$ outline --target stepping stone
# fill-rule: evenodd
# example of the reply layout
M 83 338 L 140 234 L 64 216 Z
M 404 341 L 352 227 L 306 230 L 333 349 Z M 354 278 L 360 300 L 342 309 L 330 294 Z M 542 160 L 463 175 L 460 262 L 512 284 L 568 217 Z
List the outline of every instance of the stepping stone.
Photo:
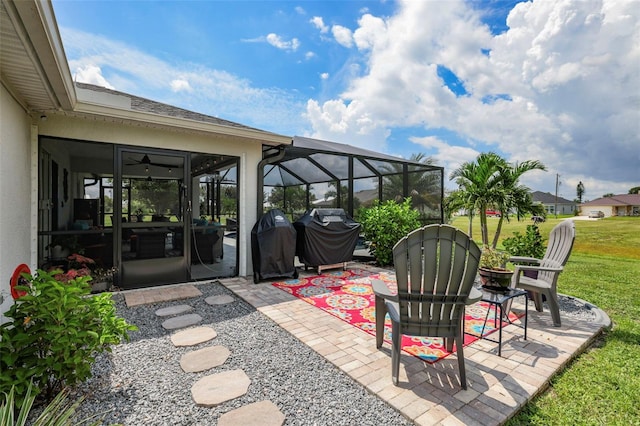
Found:
M 284 422 L 285 416 L 278 408 L 275 404 L 270 401 L 266 400 L 247 405 L 237 409 L 228 412 L 220 416 L 217 425 L 220 426 L 281 426 Z
M 216 296 L 211 296 L 206 298 L 204 301 L 210 305 L 219 305 L 231 303 L 235 301 L 235 298 L 229 295 L 220 295 Z
M 246 394 L 251 381 L 244 371 L 237 369 L 216 374 L 204 377 L 197 381 L 191 388 L 192 397 L 197 406 L 212 407 Z
M 184 372 L 200 372 L 221 365 L 226 361 L 230 354 L 230 350 L 223 346 L 211 346 L 184 354 L 181 358 L 180 365 Z
M 172 316 L 185 313 L 190 311 L 194 309 L 191 305 L 177 305 L 159 309 L 155 313 L 155 315 L 161 317 L 168 316 Z
M 204 326 L 192 328 L 178 332 L 171 336 L 171 340 L 175 347 L 188 346 L 193 346 L 210 340 L 217 337 L 217 332 L 213 328 Z
M 166 320 L 162 323 L 162 327 L 168 330 L 182 328 L 197 324 L 202 321 L 203 318 L 197 314 L 188 314 L 180 316 L 171 318 Z

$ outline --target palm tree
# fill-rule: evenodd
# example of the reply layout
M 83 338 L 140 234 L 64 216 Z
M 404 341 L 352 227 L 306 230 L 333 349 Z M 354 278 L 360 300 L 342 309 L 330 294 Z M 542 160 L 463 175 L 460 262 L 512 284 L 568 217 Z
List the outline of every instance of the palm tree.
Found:
M 429 210 L 436 210 L 439 208 L 441 183 L 440 174 L 430 170 L 424 170 L 420 171 L 409 171 L 407 176 L 408 180 L 409 195 L 412 200 L 412 207 L 420 211 L 421 215 L 426 215 Z M 394 200 L 401 203 L 405 196 L 403 193 L 403 165 L 398 163 L 393 163 L 383 167 L 385 175 L 382 189 L 383 193 L 383 200 Z M 415 153 L 410 156 L 409 161 L 424 164 L 422 165 L 429 166 L 434 164 L 434 159 L 425 155 L 424 153 Z
M 532 203 L 529 188 L 519 183 L 520 176 L 531 170 L 546 170 L 545 166 L 537 160 L 529 160 L 519 164 L 510 164 L 496 153 L 491 152 L 480 154 L 475 161 L 463 163 L 460 167 L 452 172 L 450 178 L 455 179 L 459 188 L 451 194 L 447 201 L 448 208 L 465 208 L 469 213 L 469 232 L 472 236 L 471 223 L 473 219 L 473 213 L 477 211 L 480 219 L 481 235 L 483 245 L 489 245 L 486 209 L 493 208 L 500 210 L 501 214 L 497 229 L 491 247 L 496 247 L 504 219 L 509 220 L 510 211 L 514 210 L 519 221 L 525 213 L 539 213 L 539 208 Z
M 525 173 L 531 170 L 546 170 L 546 167 L 540 162 L 536 160 L 528 160 L 521 163 L 516 163 L 500 169 L 500 173 L 502 190 L 502 196 L 496 202 L 501 214 L 491 247 L 496 248 L 504 220 L 509 221 L 509 216 L 511 211 L 515 211 L 517 220 L 521 220 L 525 214 L 542 214 L 543 206 L 533 204 L 529 188 L 523 185 L 519 184 L 520 177 Z
M 480 221 L 481 234 L 483 245 L 488 245 L 488 232 L 486 211 L 488 207 L 493 207 L 497 205 L 497 201 L 501 198 L 501 177 L 500 170 L 508 166 L 507 162 L 501 157 L 493 152 L 482 153 L 472 162 L 465 162 L 458 168 L 451 173 L 450 178 L 455 180 L 459 187 L 455 196 L 459 204 L 462 200 L 462 206 L 470 212 L 469 219 L 471 222 L 474 216 L 470 213 L 477 211 L 479 215 Z

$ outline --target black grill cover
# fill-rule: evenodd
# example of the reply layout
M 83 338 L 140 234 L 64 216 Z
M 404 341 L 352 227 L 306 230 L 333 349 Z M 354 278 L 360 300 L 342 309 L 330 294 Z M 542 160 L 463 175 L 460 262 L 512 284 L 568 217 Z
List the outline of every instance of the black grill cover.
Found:
M 261 279 L 286 276 L 297 277 L 297 271 L 294 265 L 296 238 L 296 230 L 281 210 L 273 209 L 264 214 L 254 226 L 251 232 L 252 252 L 252 257 L 254 273 L 254 279 L 256 283 Z
M 297 232 L 296 254 L 299 260 L 307 266 L 314 266 L 331 265 L 352 260 L 360 229 L 360 225 L 347 215 L 343 209 L 314 209 L 307 212 L 293 224 Z

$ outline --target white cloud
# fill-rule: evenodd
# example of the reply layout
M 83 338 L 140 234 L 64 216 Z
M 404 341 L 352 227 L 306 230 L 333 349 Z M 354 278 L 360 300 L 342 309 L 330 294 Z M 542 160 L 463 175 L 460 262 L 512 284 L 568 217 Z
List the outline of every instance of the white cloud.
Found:
M 74 81 L 101 86 L 113 90 L 114 88 L 104 77 L 102 74 L 102 71 L 100 67 L 90 64 L 85 64 L 77 67 L 73 73 L 74 77 Z
M 180 91 L 188 92 L 192 92 L 193 90 L 190 85 L 188 80 L 183 79 L 175 79 L 170 82 L 171 89 L 175 92 L 182 92 Z
M 320 78 L 323 80 L 327 80 L 329 77 L 329 73 L 325 72 L 320 74 Z
M 309 60 L 312 59 L 317 56 L 313 51 L 309 51 L 305 53 L 305 59 Z
M 85 70 L 82 76 L 96 76 L 104 74 L 108 77 L 111 88 L 202 113 L 216 116 L 248 125 L 284 134 L 299 133 L 299 116 L 304 107 L 303 102 L 289 93 L 276 89 L 265 89 L 252 86 L 251 82 L 227 72 L 190 63 L 170 64 L 123 43 L 113 41 L 103 37 L 66 28 L 61 28 L 66 51 L 69 58 L 77 58 L 69 61 L 70 70 Z M 78 72 L 77 80 L 100 85 L 98 80 L 81 80 Z M 174 89 L 184 89 L 190 87 L 191 91 Z
M 512 161 L 540 159 L 550 171 L 535 176 L 536 184 L 546 188 L 554 186 L 556 172 L 572 183 L 580 179 L 594 186 L 599 182 L 616 187 L 607 192 L 619 192 L 638 183 L 640 156 L 640 96 L 637 89 L 640 85 L 640 28 L 636 2 L 611 0 L 576 2 L 572 0 L 536 1 L 517 4 L 508 16 L 509 30 L 495 37 L 481 21 L 481 14 L 464 1 L 430 2 L 400 0 L 397 15 L 385 18 L 363 15 L 352 35 L 366 68 L 366 74 L 354 76 L 340 96 L 323 102 L 309 101 L 307 112 L 315 133 L 329 139 L 339 137 L 345 141 L 360 134 L 384 134 L 388 129 L 418 127 L 447 130 L 474 144 L 474 151 L 496 150 Z M 467 96 L 457 96 L 444 84 L 438 73 L 438 65 L 445 66 L 459 78 L 467 92 Z M 442 159 L 461 152 L 451 152 L 445 143 L 420 140 L 427 154 Z M 384 139 L 373 142 L 384 150 Z
M 351 30 L 345 27 L 338 25 L 333 25 L 331 29 L 333 35 L 337 42 L 341 45 L 345 47 L 349 48 L 353 46 L 353 36 Z
M 298 13 L 300 15 L 306 15 L 306 13 L 305 9 L 300 6 L 296 6 L 295 9 L 296 13 Z
M 271 33 L 266 36 L 266 41 L 273 46 L 281 50 L 294 51 L 300 46 L 300 41 L 296 38 L 294 38 L 289 41 L 284 41 L 281 37 L 274 33 Z
M 314 16 L 310 21 L 317 29 L 319 29 L 322 34 L 328 33 L 329 29 L 329 27 L 328 26 L 324 24 L 323 18 L 318 16 Z

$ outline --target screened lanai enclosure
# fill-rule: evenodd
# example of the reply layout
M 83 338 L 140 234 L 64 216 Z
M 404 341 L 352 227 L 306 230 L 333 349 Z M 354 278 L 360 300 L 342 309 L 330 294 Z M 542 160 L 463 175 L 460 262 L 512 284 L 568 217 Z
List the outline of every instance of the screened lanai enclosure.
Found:
M 258 174 L 263 177 L 261 199 L 258 200 L 259 216 L 270 209 L 277 208 L 283 211 L 294 221 L 308 210 L 316 208 L 342 208 L 357 221 L 360 209 L 370 207 L 376 199 L 382 202 L 389 200 L 401 201 L 411 196 L 412 206 L 419 211 L 422 224 L 441 223 L 443 219 L 443 186 L 444 168 L 424 163 L 391 156 L 343 144 L 301 137 L 293 137 L 293 144 L 283 147 L 266 147 Z

